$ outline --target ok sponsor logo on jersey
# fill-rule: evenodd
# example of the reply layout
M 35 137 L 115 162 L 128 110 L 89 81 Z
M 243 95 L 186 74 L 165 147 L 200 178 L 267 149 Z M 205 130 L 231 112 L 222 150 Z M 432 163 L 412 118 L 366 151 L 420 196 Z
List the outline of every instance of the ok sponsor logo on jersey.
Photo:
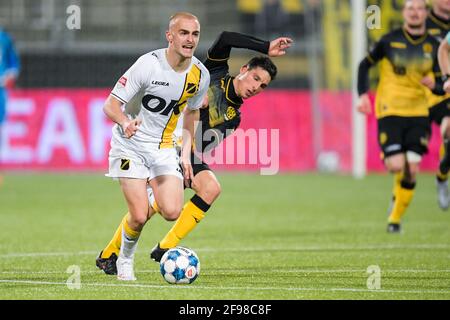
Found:
M 160 114 L 168 117 L 172 110 L 177 116 L 180 112 L 180 105 L 177 100 L 171 100 L 169 104 L 167 104 L 166 100 L 162 98 L 155 95 L 150 94 L 146 94 L 142 99 L 142 106 L 146 109 L 151 112 L 160 113 Z M 155 103 L 152 101 L 157 101 L 157 105 L 151 106 Z

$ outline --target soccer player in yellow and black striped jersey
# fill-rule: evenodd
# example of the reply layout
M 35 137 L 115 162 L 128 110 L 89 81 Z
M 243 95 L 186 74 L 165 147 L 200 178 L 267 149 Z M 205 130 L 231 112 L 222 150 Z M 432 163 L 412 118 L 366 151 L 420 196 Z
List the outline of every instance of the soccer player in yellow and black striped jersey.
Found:
M 429 92 L 430 116 L 431 121 L 439 125 L 442 139 L 440 154 L 441 159 L 438 172 L 436 178 L 436 183 L 438 194 L 438 203 L 441 209 L 446 210 L 448 209 L 450 202 L 448 187 L 448 173 L 450 166 L 450 93 L 443 96 L 437 96 Z M 448 31 L 450 31 L 450 0 L 433 0 L 431 9 L 426 20 L 426 26 L 428 33 L 434 36 L 440 41 L 445 38 Z
M 391 172 L 395 174 L 393 202 L 389 213 L 388 224 L 388 232 L 400 232 L 401 219 L 413 196 L 416 183 L 416 176 L 422 156 L 427 150 L 430 131 L 429 112 L 427 94 L 427 87 L 437 93 L 442 93 L 442 86 L 437 59 L 438 41 L 426 32 L 425 23 L 427 13 L 425 0 L 406 0 L 403 10 L 404 23 L 402 28 L 391 32 L 382 37 L 364 60 L 360 63 L 358 75 L 358 91 L 360 98 L 358 104 L 358 110 L 366 114 L 371 113 L 371 107 L 368 95 L 369 85 L 368 73 L 369 68 L 380 62 L 380 78 L 376 92 L 375 113 L 378 120 L 378 139 L 383 153 L 383 157 L 386 168 Z
M 278 70 L 269 57 L 276 57 L 284 55 L 292 43 L 292 39 L 285 37 L 281 37 L 271 41 L 266 41 L 240 33 L 223 31 L 209 49 L 204 64 L 211 74 L 211 80 L 208 92 L 208 96 L 200 112 L 199 124 L 195 134 L 196 139 L 195 144 L 197 153 L 192 152 L 191 158 L 194 177 L 189 187 L 195 191 L 195 195 L 187 202 L 172 228 L 152 250 L 149 257 L 158 263 L 166 251 L 174 247 L 192 231 L 205 216 L 210 207 L 218 197 L 221 191 L 220 185 L 215 175 L 208 165 L 200 159 L 202 153 L 211 151 L 239 127 L 241 119 L 241 107 L 245 100 L 262 92 L 276 76 Z M 229 60 L 232 48 L 243 48 L 260 52 L 269 55 L 251 58 L 241 69 L 237 76 L 232 76 L 229 72 Z M 211 139 L 205 138 L 209 136 L 214 137 Z

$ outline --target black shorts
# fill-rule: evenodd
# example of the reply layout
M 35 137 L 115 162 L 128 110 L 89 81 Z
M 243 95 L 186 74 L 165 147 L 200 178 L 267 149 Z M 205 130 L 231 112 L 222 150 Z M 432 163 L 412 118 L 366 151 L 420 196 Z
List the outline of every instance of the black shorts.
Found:
M 191 155 L 191 163 L 193 171 L 194 176 L 203 171 L 207 170 L 212 171 L 209 166 L 205 163 L 192 152 Z
M 206 170 L 211 171 L 212 171 L 209 166 L 205 163 L 192 152 L 191 153 L 191 163 L 193 171 L 194 177 L 199 173 Z M 180 163 L 180 168 L 182 173 L 183 171 L 183 169 Z M 186 189 L 186 185 L 184 185 L 185 190 Z
M 434 122 L 441 126 L 442 121 L 444 117 L 450 117 L 450 98 L 446 99 L 439 103 L 433 106 L 429 109 L 429 117 L 431 122 Z
M 384 158 L 397 154 L 412 151 L 421 155 L 427 153 L 428 149 L 428 144 L 431 132 L 431 125 L 428 117 L 411 117 L 390 116 L 378 119 L 378 141 L 383 152 Z

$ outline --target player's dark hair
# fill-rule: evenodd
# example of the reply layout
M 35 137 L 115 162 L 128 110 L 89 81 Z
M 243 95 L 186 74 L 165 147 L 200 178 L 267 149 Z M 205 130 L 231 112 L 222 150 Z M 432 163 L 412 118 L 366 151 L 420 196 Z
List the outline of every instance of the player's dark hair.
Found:
M 269 58 L 265 56 L 259 56 L 251 59 L 247 64 L 249 70 L 259 67 L 265 70 L 270 74 L 271 80 L 275 80 L 277 73 L 277 68 L 270 58 Z

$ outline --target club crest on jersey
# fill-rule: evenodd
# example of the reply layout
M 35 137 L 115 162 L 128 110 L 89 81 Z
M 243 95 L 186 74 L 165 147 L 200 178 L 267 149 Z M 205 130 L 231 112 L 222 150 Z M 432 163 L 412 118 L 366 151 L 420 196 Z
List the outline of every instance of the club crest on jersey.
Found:
M 226 111 L 225 118 L 227 121 L 232 119 L 236 117 L 237 113 L 234 107 L 230 106 L 229 106 Z
M 121 164 L 120 166 L 121 170 L 129 170 L 130 164 L 130 160 L 128 159 L 121 159 Z
M 188 83 L 186 88 L 186 92 L 190 94 L 194 94 L 198 89 L 198 84 L 194 83 Z
M 433 46 L 431 44 L 427 43 L 426 42 L 423 46 L 423 52 L 426 54 L 431 54 L 433 51 Z
M 119 80 L 118 82 L 123 86 L 125 87 L 127 82 L 127 78 L 123 76 L 119 79 Z

